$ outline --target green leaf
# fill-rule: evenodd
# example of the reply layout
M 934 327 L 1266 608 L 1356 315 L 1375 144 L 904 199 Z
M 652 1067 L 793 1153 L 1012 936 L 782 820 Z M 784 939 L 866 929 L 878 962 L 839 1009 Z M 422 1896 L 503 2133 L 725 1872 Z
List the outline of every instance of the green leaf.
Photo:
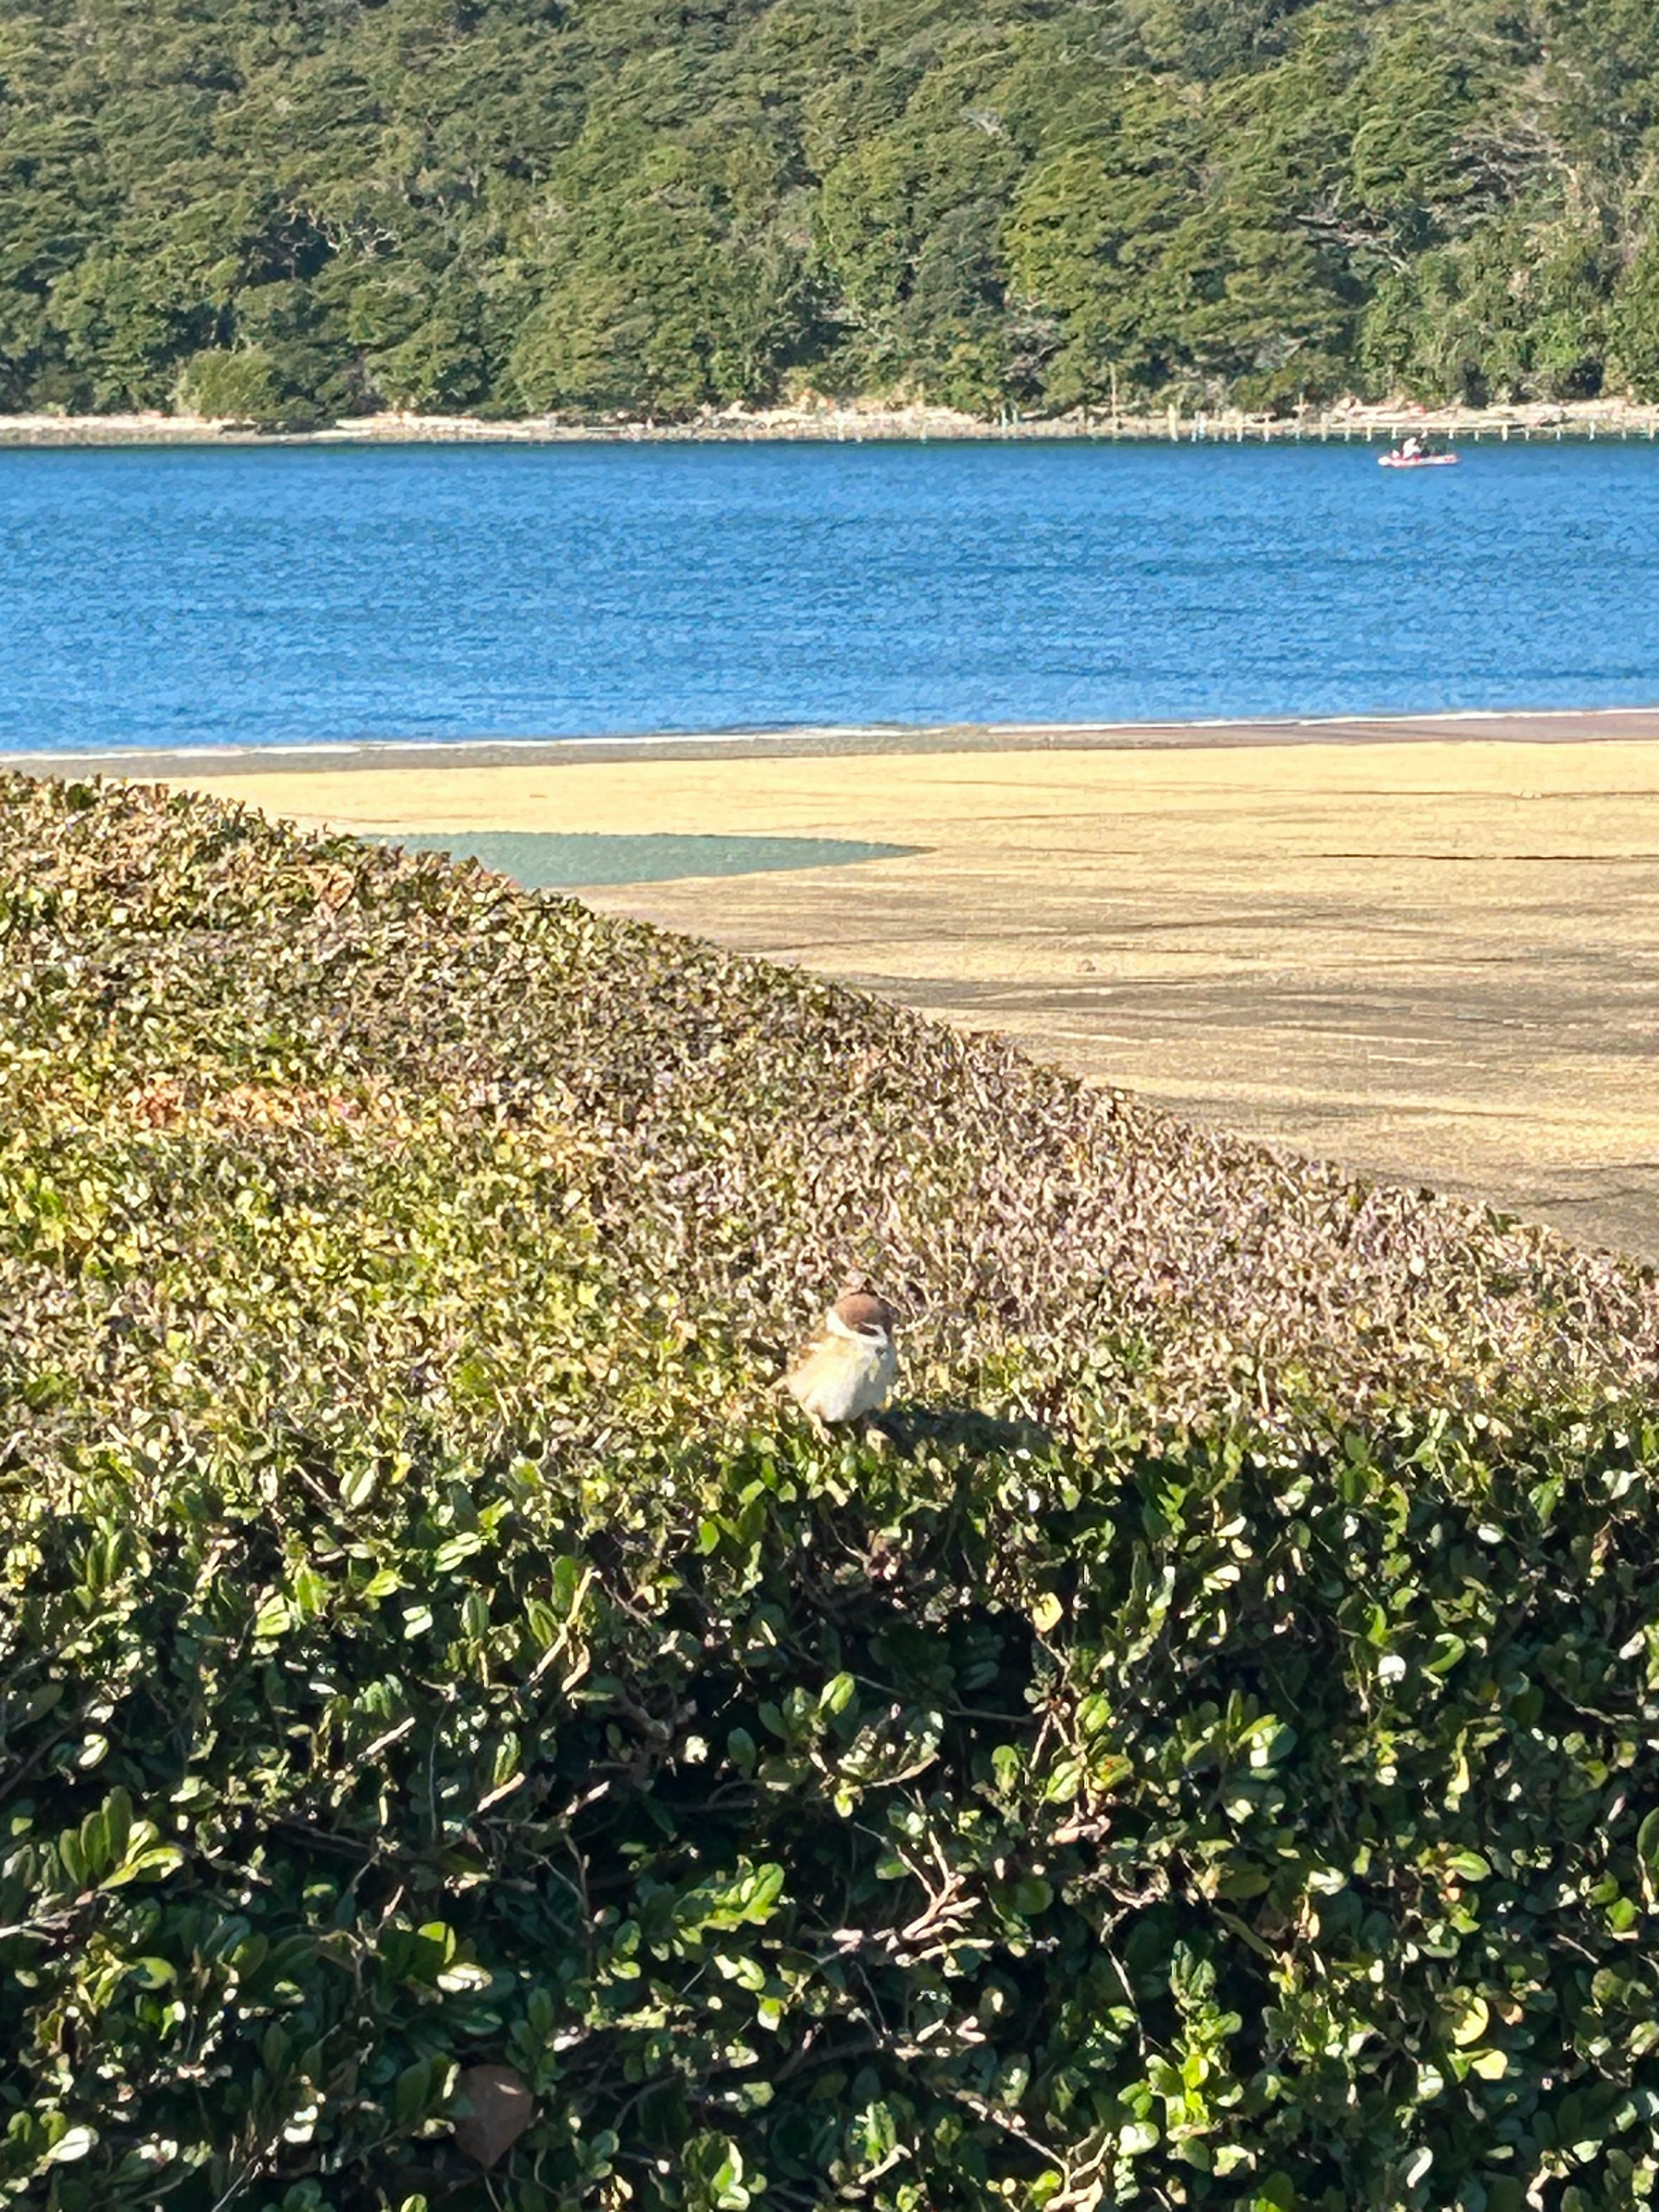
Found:
M 842 1673 L 833 1678 L 824 1687 L 820 1695 L 820 1709 L 832 1716 L 839 1716 L 853 1703 L 857 1692 L 857 1685 L 853 1674 Z
M 296 1571 L 293 1583 L 293 1607 L 301 1620 L 314 1620 L 325 1609 L 330 1589 L 325 1579 L 308 1566 L 302 1566 Z
M 178 1870 L 185 1863 L 185 1854 L 179 1847 L 169 1844 L 149 1844 L 133 1854 L 104 1879 L 101 1887 L 106 1889 L 120 1888 L 131 1883 L 160 1881 Z
M 1481 1853 L 1470 1850 L 1463 1850 L 1451 1854 L 1447 1862 L 1449 1869 L 1465 1881 L 1479 1882 L 1491 1877 L 1492 1869 L 1490 1861 Z
M 1293 2179 L 1281 2169 L 1273 2172 L 1256 2185 L 1247 2200 L 1253 2212 L 1297 2212 L 1300 2201 Z
M 265 1598 L 260 1605 L 254 1620 L 252 1632 L 255 1642 L 274 1642 L 284 1637 L 295 1624 L 295 1616 L 286 1599 L 280 1594 Z
M 86 2158 L 97 2145 L 100 2139 L 96 2130 L 86 2124 L 76 2124 L 70 2127 L 54 2142 L 45 2155 L 44 2163 L 55 2166 L 72 2164 Z
M 379 1483 L 379 1471 L 373 1464 L 362 1463 L 349 1470 L 342 1477 L 340 1484 L 340 1501 L 349 1510 L 356 1510 L 366 1504 L 374 1496 Z M 390 1594 L 383 1591 L 370 1591 L 374 1595 Z
M 1490 2019 L 1489 2008 L 1480 1996 L 1467 1992 L 1455 1992 L 1449 2008 L 1449 2033 L 1453 2042 L 1460 2046 L 1478 2043 L 1486 2033 Z
M 430 2094 L 433 2077 L 433 2065 L 429 2059 L 419 2059 L 406 2066 L 397 2076 L 392 2096 L 392 2118 L 400 2128 L 408 2128 L 424 2112 Z
M 106 1796 L 101 1810 L 106 1857 L 118 1863 L 125 1857 L 132 1826 L 132 1806 L 128 1792 L 118 1786 Z

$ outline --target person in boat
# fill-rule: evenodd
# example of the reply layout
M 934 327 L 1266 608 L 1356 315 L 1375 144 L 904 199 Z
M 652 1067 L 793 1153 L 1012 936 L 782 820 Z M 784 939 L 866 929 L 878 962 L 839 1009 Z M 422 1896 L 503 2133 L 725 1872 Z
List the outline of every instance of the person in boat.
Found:
M 1407 461 L 1422 458 L 1425 449 L 1423 441 L 1417 434 L 1409 434 L 1397 449 L 1399 458 Z

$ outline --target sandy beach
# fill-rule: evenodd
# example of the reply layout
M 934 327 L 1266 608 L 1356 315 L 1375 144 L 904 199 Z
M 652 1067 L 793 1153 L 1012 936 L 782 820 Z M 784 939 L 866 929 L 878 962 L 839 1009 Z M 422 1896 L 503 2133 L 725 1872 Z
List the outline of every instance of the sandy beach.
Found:
M 949 408 L 901 402 L 811 400 L 765 408 L 705 408 L 692 416 L 659 422 L 651 416 L 500 418 L 389 411 L 288 430 L 158 410 L 79 416 L 50 413 L 0 416 L 0 448 L 25 447 L 470 444 L 550 444 L 606 442 L 704 442 L 1122 440 L 1255 443 L 1392 441 L 1412 431 L 1462 441 L 1654 440 L 1659 436 L 1659 404 L 1606 397 L 1592 400 L 1517 403 L 1480 407 L 1349 400 L 1279 414 L 1172 406 L 1139 410 L 1079 408 L 1063 415 L 979 416 Z
M 1580 1237 L 1659 1258 L 1659 710 L 1653 713 L 1069 731 L 793 733 L 637 742 L 106 757 L 105 770 L 209 789 L 300 821 L 385 833 L 494 830 L 832 837 L 914 846 L 903 857 L 789 872 L 620 885 L 583 892 L 591 902 L 840 976 L 971 1027 L 1004 1030 L 1038 1054 L 1200 1119 L 1385 1175 L 1478 1195 Z

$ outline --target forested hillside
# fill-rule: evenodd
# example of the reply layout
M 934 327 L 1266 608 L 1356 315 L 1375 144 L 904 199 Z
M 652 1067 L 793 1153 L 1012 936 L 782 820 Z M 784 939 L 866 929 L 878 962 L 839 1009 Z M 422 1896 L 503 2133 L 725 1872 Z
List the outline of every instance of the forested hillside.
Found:
M 685 412 L 797 391 L 908 394 L 975 410 L 1057 410 L 1142 395 L 1276 407 L 1350 391 L 1477 398 L 1659 392 L 1659 14 L 1650 0 L 0 0 L 0 408 L 111 409 L 179 403 L 269 419 L 380 409 Z

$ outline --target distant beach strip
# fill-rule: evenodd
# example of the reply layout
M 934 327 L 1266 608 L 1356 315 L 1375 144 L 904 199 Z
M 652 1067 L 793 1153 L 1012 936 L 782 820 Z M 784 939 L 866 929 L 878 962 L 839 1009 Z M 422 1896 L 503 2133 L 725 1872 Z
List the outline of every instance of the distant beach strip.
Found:
M 1198 1121 L 1380 1175 L 1476 1196 L 1586 1240 L 1659 1259 L 1659 707 L 1620 710 L 1188 724 L 775 729 L 617 738 L 7 756 L 12 765 L 60 775 L 160 781 L 217 793 L 278 816 L 476 856 L 528 884 L 578 890 L 591 904 L 806 968 L 975 1028 L 1006 1032 L 1036 1054 Z
M 538 444 L 812 441 L 1162 441 L 1181 443 L 1389 442 L 1412 431 L 1471 441 L 1655 440 L 1659 434 L 1659 404 L 1612 396 L 1587 400 L 1536 401 L 1486 406 L 1347 400 L 1269 413 L 1229 406 L 1207 409 L 1076 407 L 1064 413 L 1030 415 L 1009 407 L 989 417 L 939 405 L 870 400 L 758 407 L 705 407 L 685 417 L 546 416 L 513 419 L 389 410 L 291 430 L 261 428 L 231 419 L 150 410 L 76 416 L 62 413 L 0 415 L 0 447 L 211 445 Z
M 565 738 L 488 736 L 456 738 L 383 738 L 272 744 L 0 750 L 0 765 L 33 773 L 198 781 L 221 777 L 563 766 L 663 760 L 822 757 L 871 753 L 891 755 L 1003 751 L 1219 750 L 1287 746 L 1468 743 L 1574 744 L 1659 738 L 1659 705 L 1589 708 L 1459 709 L 1408 714 L 915 726 L 889 722 L 791 726 L 692 732 L 640 732 Z

